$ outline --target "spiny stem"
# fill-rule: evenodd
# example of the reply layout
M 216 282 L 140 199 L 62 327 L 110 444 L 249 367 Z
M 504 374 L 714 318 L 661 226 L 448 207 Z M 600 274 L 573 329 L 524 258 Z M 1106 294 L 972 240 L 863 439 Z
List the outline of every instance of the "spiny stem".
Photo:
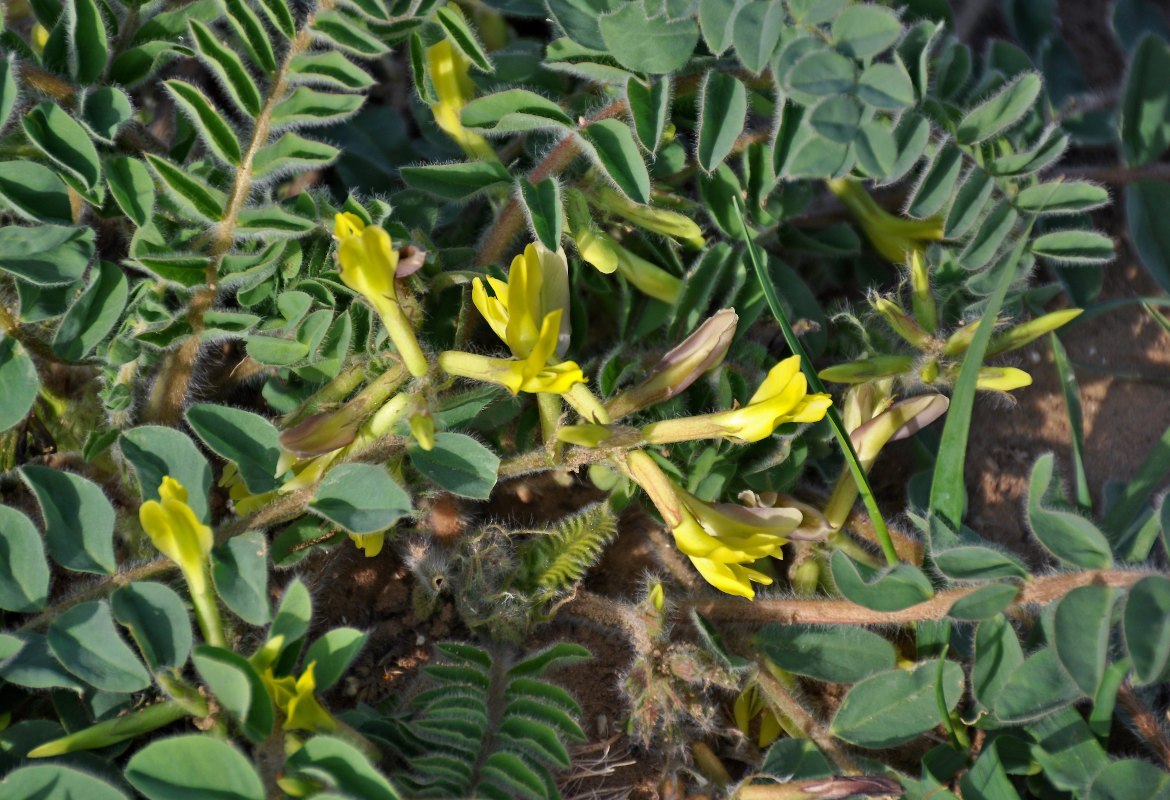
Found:
M 149 400 L 147 417 L 157 422 L 175 425 L 179 420 L 200 348 L 205 314 L 211 308 L 218 293 L 218 274 L 223 261 L 234 245 L 239 215 L 246 205 L 252 186 L 253 163 L 256 155 L 269 140 L 272 113 L 287 89 L 289 69 L 292 59 L 311 45 L 310 27 L 314 17 L 310 15 L 286 55 L 260 112 L 256 118 L 251 137 L 237 170 L 223 217 L 214 229 L 205 272 L 205 284 L 196 291 L 188 307 L 187 321 L 193 331 L 175 350 L 168 353 L 158 374 Z
M 499 262 L 508 246 L 516 235 L 524 221 L 524 214 L 517 200 L 513 197 L 503 208 L 483 238 L 475 266 L 484 267 Z M 579 154 L 575 133 L 565 137 L 529 174 L 528 180 L 534 184 L 559 173 L 569 166 Z M 618 100 L 606 106 L 584 123 L 582 128 L 600 120 L 620 115 L 629 109 L 625 100 Z
M 1134 724 L 1135 730 L 1162 761 L 1164 765 L 1170 767 L 1170 737 L 1163 726 L 1145 703 L 1134 691 L 1128 682 L 1123 682 L 1119 689 L 1117 698 Z
M 678 606 L 693 609 L 714 622 L 805 624 L 861 625 L 870 624 L 901 624 L 926 620 L 940 620 L 946 617 L 954 603 L 978 590 L 978 585 L 939 592 L 931 599 L 899 611 L 876 611 L 846 600 L 769 598 L 747 601 L 740 598 L 722 597 L 699 600 L 679 600 Z M 1040 577 L 1022 586 L 1012 605 L 1046 605 L 1060 599 L 1076 588 L 1093 585 L 1127 588 L 1146 576 L 1147 572 L 1120 570 L 1093 570 L 1081 572 Z
M 861 465 L 851 439 L 835 406 L 830 406 L 826 413 L 850 471 L 860 491 L 866 508 L 870 516 L 878 542 L 889 565 L 899 564 L 898 555 L 864 469 Z M 740 199 L 737 195 L 734 199 L 734 207 L 741 225 L 746 246 L 758 279 L 773 315 L 779 324 L 785 339 L 791 351 L 800 356 L 802 369 L 812 389 L 817 392 L 826 393 L 825 388 L 795 333 L 779 300 L 764 263 L 760 260 L 750 234 Z
M 800 728 L 806 737 L 812 741 L 844 772 L 856 774 L 862 773 L 860 768 L 844 753 L 831 735 L 766 667 L 762 665 L 757 668 L 753 677 L 761 693 L 770 706 Z

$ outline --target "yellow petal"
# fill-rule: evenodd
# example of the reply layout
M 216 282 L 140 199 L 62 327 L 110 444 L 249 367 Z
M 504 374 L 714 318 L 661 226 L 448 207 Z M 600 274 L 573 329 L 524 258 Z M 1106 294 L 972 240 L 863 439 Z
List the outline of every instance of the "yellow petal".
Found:
M 728 594 L 744 597 L 750 599 L 754 599 L 754 592 L 745 570 L 737 565 L 729 565 L 702 558 L 698 558 L 691 556 L 691 561 L 700 573 L 713 587 Z
M 507 285 L 493 279 L 489 278 L 497 297 L 489 297 L 483 281 L 479 278 L 473 280 L 472 297 L 473 303 L 498 337 L 503 341 L 507 341 L 507 330 L 508 314 L 506 302 Z
M 752 404 L 775 396 L 785 389 L 794 378 L 800 374 L 800 358 L 797 354 L 776 364 L 769 372 L 757 390 L 748 402 Z

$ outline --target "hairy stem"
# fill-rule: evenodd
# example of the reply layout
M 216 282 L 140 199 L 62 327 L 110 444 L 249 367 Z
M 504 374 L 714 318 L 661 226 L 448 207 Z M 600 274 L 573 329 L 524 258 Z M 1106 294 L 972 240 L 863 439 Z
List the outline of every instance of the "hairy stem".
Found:
M 760 666 L 753 677 L 761 693 L 769 705 L 800 728 L 806 737 L 811 740 L 843 771 L 849 773 L 858 774 L 862 771 L 842 750 L 830 734 L 765 666 Z
M 1135 730 L 1162 762 L 1164 766 L 1170 767 L 1170 739 L 1165 728 L 1144 702 L 1127 682 L 1123 682 L 1118 692 L 1118 700 L 1133 723 Z
M 970 586 L 940 592 L 931 599 L 902 610 L 888 612 L 876 611 L 846 600 L 822 599 L 758 599 L 753 602 L 731 597 L 678 601 L 678 606 L 694 609 L 712 621 L 721 622 L 804 624 L 898 624 L 945 618 L 955 602 L 977 591 L 981 586 Z M 1149 573 L 1124 570 L 1089 570 L 1081 572 L 1055 575 L 1037 578 L 1021 587 L 1012 605 L 1046 605 L 1060 599 L 1077 587 L 1093 585 L 1127 588 Z
M 252 188 L 252 167 L 256 155 L 269 140 L 272 114 L 288 88 L 288 76 L 291 60 L 311 45 L 310 28 L 313 18 L 311 14 L 290 47 L 255 122 L 251 136 L 236 173 L 223 216 L 213 230 L 205 275 L 205 285 L 196 290 L 188 306 L 186 318 L 193 332 L 176 349 L 168 353 L 159 371 L 148 402 L 146 419 L 175 426 L 179 420 L 200 349 L 205 314 L 212 306 L 218 293 L 218 274 L 223 261 L 234 245 L 239 214 L 244 209 Z

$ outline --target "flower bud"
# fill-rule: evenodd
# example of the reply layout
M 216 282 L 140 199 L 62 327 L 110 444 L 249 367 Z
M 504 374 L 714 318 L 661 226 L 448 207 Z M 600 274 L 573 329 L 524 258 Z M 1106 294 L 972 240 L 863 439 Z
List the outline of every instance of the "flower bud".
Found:
M 981 319 L 966 325 L 961 326 L 949 336 L 942 348 L 942 353 L 947 356 L 957 356 L 966 352 L 974 338 L 982 321 Z
M 928 333 L 912 318 L 904 312 L 902 308 L 888 298 L 878 296 L 874 296 L 869 299 L 870 304 L 887 322 L 899 336 L 912 345 L 921 349 L 925 346 L 929 338 Z
M 990 357 L 1022 347 L 1043 335 L 1061 327 L 1083 313 L 1083 309 L 1074 308 L 1052 312 L 1016 326 L 993 336 L 988 346 L 986 357 Z
M 916 250 L 911 253 L 910 260 L 910 281 L 912 296 L 912 306 L 914 315 L 918 322 L 928 334 L 932 335 L 937 332 L 937 307 L 930 285 L 929 276 L 922 253 Z
M 643 382 L 611 399 L 606 405 L 612 419 L 616 419 L 670 398 L 682 392 L 703 374 L 719 365 L 725 356 L 735 332 L 738 316 L 733 309 L 723 309 L 709 318 L 693 333 L 663 357 Z
M 655 264 L 629 251 L 607 234 L 601 233 L 599 238 L 613 249 L 617 256 L 617 266 L 622 275 L 639 290 L 648 296 L 671 305 L 676 302 L 682 288 L 682 281 Z
M 895 376 L 905 373 L 913 367 L 914 360 L 911 356 L 893 355 L 883 355 L 832 366 L 822 370 L 818 374 L 822 380 L 839 383 L 860 383 L 876 379 Z
M 595 448 L 613 435 L 613 431 L 604 425 L 590 424 L 563 426 L 557 429 L 557 439 L 562 442 L 590 448 Z
M 688 217 L 670 210 L 635 203 L 605 183 L 595 181 L 589 188 L 591 199 L 595 205 L 608 213 L 617 214 L 639 227 L 674 238 L 692 247 L 701 248 L 706 244 L 699 226 Z

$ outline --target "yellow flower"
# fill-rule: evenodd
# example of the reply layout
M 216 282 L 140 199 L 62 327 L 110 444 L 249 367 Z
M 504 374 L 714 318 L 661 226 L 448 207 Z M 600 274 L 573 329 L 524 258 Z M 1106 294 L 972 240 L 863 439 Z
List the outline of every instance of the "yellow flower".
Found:
M 320 704 L 314 694 L 316 687 L 314 671 L 316 662 L 309 662 L 299 678 L 288 675 L 276 678 L 273 666 L 283 647 L 284 635 L 276 635 L 251 657 L 251 662 L 277 708 L 284 714 L 283 730 L 337 730 L 337 721 Z
M 575 361 L 548 364 L 556 349 L 561 313 L 559 309 L 545 316 L 537 338 L 528 356 L 522 359 L 507 359 L 493 358 L 457 351 L 446 351 L 439 356 L 439 366 L 449 374 L 502 385 L 514 395 L 520 392 L 562 394 L 568 392 L 574 384 L 586 382 L 583 373 Z
M 568 308 L 569 294 L 567 261 L 562 250 L 552 252 L 538 242 L 526 246 L 524 253 L 513 258 L 506 283 L 490 277 L 486 278 L 495 296 L 489 296 L 483 280 L 477 277 L 473 283 L 472 299 L 474 304 L 500 339 L 506 343 L 517 358 L 528 358 L 539 339 L 542 324 L 546 317 L 555 311 L 564 312 Z M 563 354 L 568 344 L 568 316 L 558 316 L 556 352 Z
M 371 558 L 377 556 L 383 548 L 385 537 L 385 531 L 362 534 L 349 533 L 348 535 L 357 547 L 364 552 L 367 558 Z
M 726 437 L 743 443 L 755 442 L 767 437 L 781 424 L 789 422 L 809 423 L 821 420 L 831 404 L 831 397 L 825 393 L 809 394 L 806 379 L 800 370 L 800 357 L 795 355 L 775 365 L 745 406 L 728 411 L 698 416 L 667 420 L 651 424 L 642 429 L 642 436 L 648 443 L 659 444 L 706 438 Z
M 468 130 L 463 126 L 460 115 L 463 107 L 476 92 L 469 76 L 469 61 L 449 40 L 445 39 L 427 49 L 426 54 L 429 75 L 439 101 L 432 109 L 437 124 L 447 134 L 470 156 L 490 161 L 498 161 L 498 157 L 485 139 L 479 134 Z
M 339 274 L 343 283 L 363 296 L 379 314 L 394 344 L 411 375 L 418 377 L 426 374 L 428 365 L 415 336 L 413 328 L 399 304 L 394 283 L 400 254 L 393 249 L 390 235 L 378 226 L 366 226 L 360 218 L 351 213 L 336 214 L 334 233 L 339 242 L 338 249 Z
M 157 549 L 177 564 L 183 572 L 193 593 L 202 593 L 206 588 L 206 575 L 205 566 L 215 540 L 210 527 L 199 522 L 187 501 L 189 493 L 180 483 L 169 476 L 164 476 L 158 491 L 161 500 L 148 500 L 141 505 L 139 515 L 142 526 Z
M 678 487 L 662 471 L 650 456 L 640 450 L 628 455 L 627 463 L 631 476 L 649 495 L 673 534 L 678 549 L 688 556 L 698 571 L 712 586 L 726 593 L 751 598 L 755 597 L 751 582 L 768 585 L 773 582 L 771 577 L 746 565 L 768 556 L 781 557 L 781 550 L 804 520 L 799 509 L 781 508 L 753 508 L 727 503 L 714 504 L 705 502 Z

